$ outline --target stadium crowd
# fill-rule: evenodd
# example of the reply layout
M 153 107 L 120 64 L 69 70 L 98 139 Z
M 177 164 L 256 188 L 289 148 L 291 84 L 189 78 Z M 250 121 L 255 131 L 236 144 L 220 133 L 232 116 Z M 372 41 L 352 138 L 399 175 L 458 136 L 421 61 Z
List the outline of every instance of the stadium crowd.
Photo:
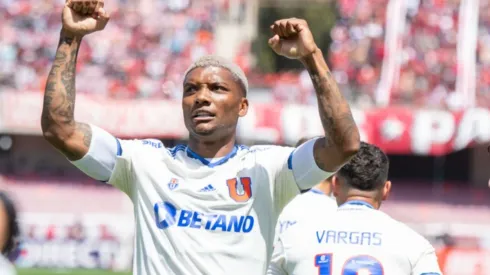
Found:
M 479 99 L 482 105 L 486 106 L 490 106 L 490 3 L 487 1 L 480 1 L 479 20 L 478 40 L 477 55 L 477 88 Z
M 404 104 L 410 103 L 420 106 L 426 105 L 439 107 L 454 104 L 451 100 L 458 100 L 453 95 L 456 88 L 457 68 L 458 23 L 460 1 L 421 1 L 419 6 L 408 10 L 406 18 L 406 29 L 402 39 L 403 48 L 401 69 L 398 84 L 393 90 L 393 101 Z
M 118 4 L 105 3 L 111 7 L 111 22 L 104 33 L 87 37 L 81 47 L 77 68 L 77 88 L 79 93 L 88 93 L 99 96 L 107 96 L 115 98 L 173 98 L 181 95 L 174 83 L 180 83 L 181 74 L 193 59 L 213 51 L 213 30 L 216 20 L 218 7 L 215 1 L 137 1 L 115 0 Z M 29 90 L 43 92 L 50 61 L 53 57 L 58 42 L 56 34 L 61 28 L 59 17 L 64 2 L 50 0 L 42 1 L 13 1 L 5 0 L 0 2 L 0 15 L 3 19 L 0 23 L 2 38 L 0 42 L 0 88 L 4 90 L 11 89 L 23 91 Z
M 114 98 L 154 98 L 177 99 L 181 96 L 180 85 L 182 74 L 191 60 L 214 51 L 214 30 L 220 20 L 243 20 L 244 1 L 240 2 L 238 13 L 229 12 L 230 5 L 228 0 L 202 1 L 161 1 L 149 0 L 134 2 L 123 0 L 115 0 L 106 4 L 115 8 L 105 33 L 87 37 L 81 48 L 77 69 L 77 92 Z M 418 106 L 448 107 L 458 98 L 451 96 L 456 88 L 457 64 L 456 58 L 460 1 L 422 1 L 407 1 L 404 32 L 401 38 L 401 65 L 397 80 L 392 88 L 392 102 L 398 104 L 414 104 Z M 330 66 L 345 96 L 354 103 L 371 107 L 374 102 L 374 94 L 380 80 L 385 52 L 386 19 L 388 0 L 358 1 L 343 0 L 338 2 L 338 21 L 331 31 L 332 43 L 328 51 Z M 0 90 L 43 91 L 50 61 L 53 57 L 58 42 L 52 34 L 58 32 L 61 26 L 58 18 L 63 2 L 49 0 L 39 1 L 27 0 L 21 1 L 1 0 L 0 5 L 2 39 L 0 43 Z M 260 81 L 253 75 L 250 80 L 252 87 L 255 82 L 268 83 L 275 99 L 282 102 L 314 104 L 315 98 L 307 71 L 262 75 Z M 482 1 L 480 12 L 477 61 L 477 86 L 479 102 L 490 102 L 490 48 L 486 45 L 490 35 L 489 3 Z M 236 60 L 247 71 L 249 62 L 245 59 L 251 47 L 246 43 L 238 52 Z

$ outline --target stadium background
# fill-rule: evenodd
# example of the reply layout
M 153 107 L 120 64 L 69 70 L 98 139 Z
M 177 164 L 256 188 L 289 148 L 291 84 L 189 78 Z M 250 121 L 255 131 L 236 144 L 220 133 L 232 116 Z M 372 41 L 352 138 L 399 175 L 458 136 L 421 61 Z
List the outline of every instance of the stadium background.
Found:
M 299 63 L 275 56 L 267 46 L 268 26 L 276 19 L 293 16 L 307 19 L 346 98 L 350 100 L 363 140 L 376 144 L 389 153 L 391 164 L 390 178 L 394 183 L 393 194 L 381 209 L 427 236 L 438 250 L 441 265 L 446 275 L 490 275 L 490 152 L 490 3 L 486 0 L 301 0 L 106 0 L 106 6 L 113 16 L 106 30 L 86 37 L 81 47 L 77 68 L 77 119 L 99 125 L 117 136 L 127 138 L 160 138 L 169 147 L 186 141 L 186 132 L 182 122 L 180 105 L 182 73 L 193 60 L 206 53 L 215 53 L 235 60 L 250 77 L 252 109 L 239 125 L 240 142 L 248 145 L 263 143 L 293 145 L 300 137 L 320 135 L 322 131 L 309 78 Z M 62 0 L 0 0 L 0 154 L 0 185 L 11 192 L 21 211 L 22 239 L 20 248 L 13 256 L 21 274 L 106 274 L 101 270 L 128 271 L 131 267 L 133 236 L 132 205 L 122 192 L 86 178 L 41 138 L 39 121 L 45 82 L 58 40 Z

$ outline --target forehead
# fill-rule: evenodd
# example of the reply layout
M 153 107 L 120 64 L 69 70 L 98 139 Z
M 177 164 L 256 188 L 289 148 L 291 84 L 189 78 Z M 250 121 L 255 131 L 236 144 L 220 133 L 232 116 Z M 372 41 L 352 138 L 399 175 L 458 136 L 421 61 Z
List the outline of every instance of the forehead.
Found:
M 215 82 L 230 84 L 230 85 L 234 84 L 238 84 L 233 75 L 230 71 L 224 68 L 219 67 L 215 66 L 209 66 L 207 67 L 199 67 L 192 70 L 188 73 L 184 80 L 184 83 L 190 82 L 195 83 L 217 83 Z

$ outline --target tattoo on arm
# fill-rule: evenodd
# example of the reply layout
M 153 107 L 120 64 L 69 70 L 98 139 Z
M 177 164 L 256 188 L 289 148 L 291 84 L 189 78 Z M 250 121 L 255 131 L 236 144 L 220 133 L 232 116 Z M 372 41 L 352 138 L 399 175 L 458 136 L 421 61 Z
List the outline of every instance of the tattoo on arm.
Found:
M 317 95 L 319 112 L 322 124 L 326 134 L 323 142 L 317 144 L 322 148 L 316 148 L 315 153 L 315 159 L 318 165 L 323 168 L 326 166 L 324 162 L 325 157 L 318 154 L 332 148 L 340 148 L 340 151 L 350 148 L 353 142 L 359 141 L 359 133 L 348 103 L 343 96 L 338 87 L 334 78 L 328 68 L 320 52 L 317 56 L 313 56 L 302 61 L 309 73 Z
M 342 146 L 351 140 L 352 135 L 357 134 L 357 127 L 354 120 L 349 106 L 339 89 L 329 70 L 323 73 L 311 74 L 311 78 L 317 94 L 319 108 L 321 121 L 326 133 L 326 146 Z
M 91 137 L 91 129 L 87 124 L 75 122 L 74 118 L 76 61 L 81 40 L 79 37 L 68 37 L 62 33 L 58 47 L 55 59 L 48 77 L 44 95 L 43 112 L 42 110 L 41 124 L 43 132 L 51 143 L 70 159 L 75 159 L 83 156 L 83 146 L 89 148 Z M 81 148 L 68 148 L 64 142 L 75 135 L 80 136 L 81 144 L 76 146 Z
M 85 123 L 77 123 L 77 130 L 82 133 L 83 133 L 83 144 L 88 148 L 90 145 L 92 137 L 92 133 L 91 129 L 89 125 Z

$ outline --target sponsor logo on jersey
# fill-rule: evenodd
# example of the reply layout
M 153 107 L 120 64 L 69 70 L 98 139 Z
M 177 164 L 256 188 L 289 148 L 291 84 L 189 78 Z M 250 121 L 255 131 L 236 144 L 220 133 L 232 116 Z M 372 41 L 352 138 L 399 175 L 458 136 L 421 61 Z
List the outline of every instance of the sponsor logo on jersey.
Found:
M 216 190 L 214 186 L 211 184 L 208 185 L 203 188 L 198 191 L 200 192 L 209 192 L 214 191 Z
M 190 228 L 213 231 L 244 233 L 248 233 L 252 231 L 255 221 L 253 216 L 245 216 L 211 213 L 201 213 L 196 211 L 184 209 L 178 209 L 172 204 L 168 202 L 159 202 L 154 205 L 155 220 L 156 224 L 159 229 L 166 229 L 172 226 Z
M 155 148 L 162 148 L 163 146 L 162 142 L 158 141 L 159 140 L 146 139 L 144 140 L 142 140 L 143 145 L 147 145 L 151 146 Z
M 167 185 L 169 186 L 167 187 L 171 190 L 173 190 L 178 187 L 179 183 L 178 179 L 174 178 L 171 178 Z

